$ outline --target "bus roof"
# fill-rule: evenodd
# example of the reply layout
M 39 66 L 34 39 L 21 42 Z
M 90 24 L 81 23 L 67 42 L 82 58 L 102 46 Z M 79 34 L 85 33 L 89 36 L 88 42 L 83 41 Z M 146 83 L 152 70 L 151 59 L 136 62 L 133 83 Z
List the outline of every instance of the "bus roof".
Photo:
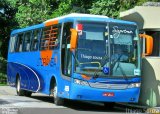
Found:
M 110 18 L 106 16 L 100 15 L 86 14 L 76 13 L 73 13 L 63 16 L 51 19 L 48 20 L 43 23 L 46 23 L 51 21 L 55 21 L 58 20 L 59 22 L 60 23 L 69 21 L 73 21 L 77 20 L 82 21 L 80 20 L 85 21 L 94 21 L 109 22 L 115 22 L 129 24 L 135 24 L 137 23 L 133 22 L 121 20 Z
M 73 14 L 70 14 L 63 16 L 51 19 L 48 20 L 40 24 L 31 26 L 29 27 L 24 28 L 20 29 L 13 30 L 11 34 L 14 34 L 26 31 L 31 30 L 38 28 L 41 28 L 46 26 L 46 23 L 50 23 L 51 21 L 51 23 L 55 21 L 59 23 L 68 22 L 68 21 L 72 21 L 72 22 L 76 20 L 81 21 L 90 21 L 105 22 L 114 22 L 126 24 L 132 24 L 136 25 L 136 23 L 134 22 L 127 21 L 121 20 L 110 18 L 106 16 L 99 15 L 87 14 L 75 13 L 71 13 Z

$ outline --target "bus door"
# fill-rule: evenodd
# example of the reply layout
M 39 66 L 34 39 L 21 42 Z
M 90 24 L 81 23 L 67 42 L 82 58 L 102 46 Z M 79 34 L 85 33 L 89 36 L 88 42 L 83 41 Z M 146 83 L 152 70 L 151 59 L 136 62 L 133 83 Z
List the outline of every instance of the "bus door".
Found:
M 63 96 L 68 97 L 69 97 L 68 94 L 70 86 L 71 77 L 72 73 L 72 55 L 70 51 L 70 39 L 71 35 L 70 28 L 74 27 L 73 26 L 73 23 L 71 22 L 66 22 L 68 23 L 64 23 L 63 29 L 62 40 L 60 41 L 62 41 L 61 45 L 62 43 L 61 48 L 61 68 L 62 78 L 64 79 L 63 83 L 64 85 L 60 87 L 63 92 L 64 90 L 64 93 L 67 94 Z

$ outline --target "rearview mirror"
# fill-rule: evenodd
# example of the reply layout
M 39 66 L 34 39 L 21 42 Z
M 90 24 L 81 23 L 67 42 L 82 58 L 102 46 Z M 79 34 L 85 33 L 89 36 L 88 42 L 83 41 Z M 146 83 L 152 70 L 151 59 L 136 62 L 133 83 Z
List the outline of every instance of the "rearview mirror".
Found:
M 143 41 L 143 50 L 142 55 L 151 55 L 153 50 L 153 38 L 151 36 L 144 34 L 139 34 L 140 38 L 141 38 L 145 39 Z
M 72 51 L 76 49 L 77 47 L 77 41 L 78 37 L 77 34 L 78 34 L 77 30 L 73 29 L 70 29 L 71 33 L 70 47 L 70 51 Z

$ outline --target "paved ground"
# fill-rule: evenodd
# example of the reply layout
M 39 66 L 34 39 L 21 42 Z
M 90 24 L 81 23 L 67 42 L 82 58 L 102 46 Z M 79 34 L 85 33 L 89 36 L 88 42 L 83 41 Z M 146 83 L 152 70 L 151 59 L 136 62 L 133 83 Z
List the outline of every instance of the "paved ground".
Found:
M 0 114 L 58 114 L 64 114 L 62 113 L 69 114 L 87 114 L 109 114 L 113 113 L 117 114 L 138 114 L 142 113 L 143 110 L 137 109 L 128 109 L 124 107 L 119 107 L 118 105 L 112 110 L 106 110 L 102 103 L 87 102 L 69 101 L 67 100 L 64 105 L 65 106 L 57 106 L 52 102 L 52 98 L 48 96 L 41 94 L 37 93 L 32 95 L 32 97 L 30 97 L 16 96 L 15 88 L 10 87 L 6 86 L 0 86 Z

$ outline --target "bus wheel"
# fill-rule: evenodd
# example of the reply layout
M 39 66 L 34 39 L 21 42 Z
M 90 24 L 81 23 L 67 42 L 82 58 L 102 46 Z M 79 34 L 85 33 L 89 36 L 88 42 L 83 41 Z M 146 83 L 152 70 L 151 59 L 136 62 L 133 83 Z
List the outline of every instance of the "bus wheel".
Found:
M 25 90 L 24 95 L 28 97 L 31 97 L 32 93 L 32 92 Z
M 20 79 L 18 77 L 17 81 L 16 86 L 17 95 L 19 96 L 23 96 L 24 94 L 24 90 L 21 89 L 20 84 Z
M 57 105 L 63 105 L 64 101 L 64 99 L 63 99 L 59 97 L 58 97 L 57 93 L 58 95 L 57 90 L 57 86 L 58 85 L 54 84 L 54 88 L 52 90 L 53 97 L 54 99 L 54 103 Z
M 115 104 L 114 102 L 104 102 L 104 106 L 105 108 L 110 110 L 114 108 Z

